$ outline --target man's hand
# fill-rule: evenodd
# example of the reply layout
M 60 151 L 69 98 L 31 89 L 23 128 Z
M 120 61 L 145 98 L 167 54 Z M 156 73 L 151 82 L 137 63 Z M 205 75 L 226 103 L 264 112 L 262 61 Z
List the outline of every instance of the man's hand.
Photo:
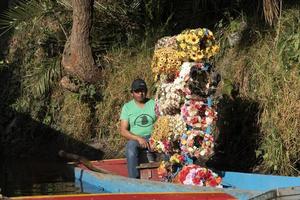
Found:
M 150 147 L 147 141 L 145 141 L 147 140 L 141 137 L 137 137 L 137 140 L 140 146 L 140 147 L 150 149 Z
M 120 127 L 120 131 L 121 135 L 128 139 L 129 140 L 136 140 L 139 144 L 141 148 L 145 148 L 150 149 L 150 146 L 146 139 L 145 139 L 142 137 L 132 134 L 129 130 L 129 125 L 128 121 L 124 120 L 121 120 Z

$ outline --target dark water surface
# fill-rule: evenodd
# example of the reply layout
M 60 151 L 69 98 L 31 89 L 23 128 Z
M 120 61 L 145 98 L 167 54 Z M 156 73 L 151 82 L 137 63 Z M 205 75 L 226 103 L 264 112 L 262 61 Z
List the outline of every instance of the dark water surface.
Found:
M 22 161 L 11 160 L 9 161 L 1 161 L 0 166 L 0 182 L 1 194 L 8 197 L 19 196 L 41 195 L 58 194 L 74 194 L 96 192 L 102 192 L 98 190 L 100 189 L 80 182 L 79 180 L 75 180 L 73 166 L 65 163 L 57 162 L 33 161 Z

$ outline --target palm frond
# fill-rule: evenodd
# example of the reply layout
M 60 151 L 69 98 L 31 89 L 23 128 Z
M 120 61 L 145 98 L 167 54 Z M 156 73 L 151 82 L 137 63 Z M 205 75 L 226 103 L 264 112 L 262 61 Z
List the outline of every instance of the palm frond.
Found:
M 3 12 L 4 13 L 0 15 L 0 30 L 2 30 L 2 32 L 0 32 L 0 36 L 1 36 L 8 31 L 13 28 L 16 28 L 19 24 L 28 22 L 34 20 L 32 19 L 37 19 L 43 14 L 45 10 L 45 6 L 38 1 L 36 0 L 29 1 L 21 0 L 15 4 L 7 10 Z
M 32 83 L 27 86 L 31 88 L 31 92 L 34 97 L 42 97 L 46 95 L 50 90 L 55 83 L 57 83 L 58 79 L 61 77 L 61 73 L 60 58 L 56 58 L 43 63 L 34 70 L 34 73 L 27 77 L 28 78 L 29 78 L 28 82 Z
M 133 0 L 129 5 L 128 7 L 132 8 L 131 9 L 131 10 L 135 10 L 139 8 L 141 4 L 141 1 L 139 0 Z
M 122 18 L 127 17 L 126 15 L 129 13 L 131 13 L 138 9 L 140 5 L 140 0 L 136 0 L 132 2 L 128 5 L 124 3 L 116 3 L 112 4 L 102 3 L 102 2 L 98 0 L 94 2 L 94 7 L 96 11 L 103 13 L 115 19 L 116 19 L 120 20 L 120 16 Z

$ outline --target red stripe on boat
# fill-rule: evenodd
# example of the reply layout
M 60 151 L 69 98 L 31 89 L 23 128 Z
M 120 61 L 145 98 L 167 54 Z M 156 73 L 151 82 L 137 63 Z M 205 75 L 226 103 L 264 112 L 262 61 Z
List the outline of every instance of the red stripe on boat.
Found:
M 208 193 L 204 192 L 202 193 L 140 193 L 134 194 L 130 193 L 126 194 L 127 193 L 117 194 L 94 194 L 88 195 L 90 194 L 84 195 L 67 195 L 47 196 L 25 197 L 10 198 L 13 200 L 18 200 L 22 199 L 27 200 L 137 200 L 141 199 L 146 200 L 198 200 L 233 200 L 237 199 L 228 194 L 224 193 Z

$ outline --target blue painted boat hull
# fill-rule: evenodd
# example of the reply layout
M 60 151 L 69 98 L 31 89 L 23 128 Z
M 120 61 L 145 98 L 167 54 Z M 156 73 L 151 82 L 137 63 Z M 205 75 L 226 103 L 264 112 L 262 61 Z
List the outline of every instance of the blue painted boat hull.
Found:
M 114 193 L 132 193 L 155 192 L 224 192 L 233 196 L 241 200 L 249 199 L 262 194 L 270 190 L 286 187 L 300 186 L 300 178 L 296 177 L 277 176 L 231 172 L 222 172 L 221 175 L 223 178 L 222 182 L 224 186 L 222 189 L 218 188 L 203 187 L 191 186 L 169 183 L 160 182 L 147 180 L 131 179 L 123 176 L 102 174 L 75 167 L 75 177 L 80 180 L 84 190 L 88 193 L 97 193 L 101 192 Z M 99 189 L 99 191 L 89 191 L 88 184 Z
M 188 186 L 184 185 L 145 180 L 132 179 L 120 176 L 103 174 L 93 172 L 79 168 L 75 168 L 75 176 L 77 179 L 82 181 L 83 192 L 92 193 L 108 192 L 109 193 L 134 193 L 157 192 L 206 192 L 204 191 L 211 192 L 225 192 L 239 199 L 244 200 L 248 199 L 251 197 L 261 194 L 261 192 L 254 191 L 250 191 L 235 189 L 219 189 L 207 187 Z M 99 191 L 89 191 L 88 187 L 85 188 L 85 184 L 93 185 L 94 187 L 99 188 Z
M 225 172 L 221 174 L 222 178 L 222 183 L 225 187 L 242 189 L 247 190 L 251 190 L 265 192 L 271 190 L 280 188 L 293 187 L 300 186 L 300 177 L 279 176 L 271 175 L 266 175 L 249 173 L 229 172 Z

